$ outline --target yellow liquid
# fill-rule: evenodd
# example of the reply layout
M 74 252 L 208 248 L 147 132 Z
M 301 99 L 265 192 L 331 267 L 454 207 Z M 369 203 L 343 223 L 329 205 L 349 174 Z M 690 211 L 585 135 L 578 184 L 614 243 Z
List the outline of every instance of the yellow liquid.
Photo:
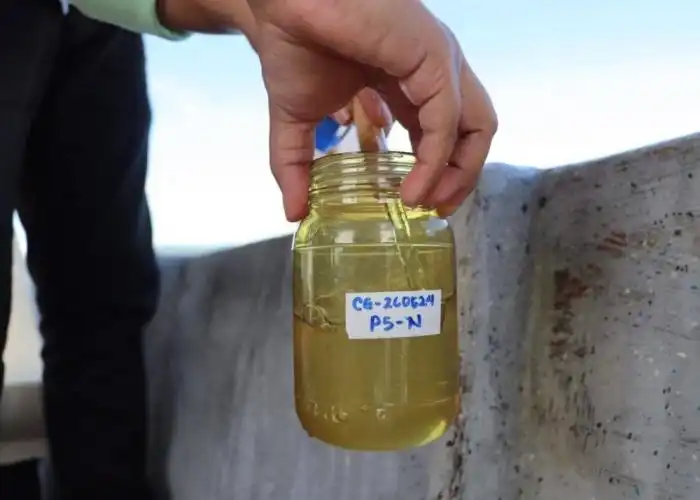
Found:
M 296 410 L 302 425 L 309 435 L 330 444 L 354 450 L 394 450 L 427 444 L 443 435 L 456 416 L 459 405 L 459 365 L 457 311 L 454 277 L 454 252 L 451 244 L 402 245 L 381 244 L 377 245 L 333 245 L 318 247 L 296 248 L 294 252 L 295 312 L 294 316 L 295 392 Z M 415 289 L 442 291 L 441 330 L 439 335 L 405 338 L 358 340 L 349 338 L 345 326 L 345 293 L 407 291 Z

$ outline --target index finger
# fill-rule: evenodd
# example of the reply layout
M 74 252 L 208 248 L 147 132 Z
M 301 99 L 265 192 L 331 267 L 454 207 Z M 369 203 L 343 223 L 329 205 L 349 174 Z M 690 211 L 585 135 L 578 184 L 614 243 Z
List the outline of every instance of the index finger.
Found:
M 464 59 L 460 71 L 462 103 L 460 114 L 459 137 L 449 161 L 449 166 L 435 187 L 429 198 L 429 205 L 441 208 L 441 213 L 451 215 L 474 189 L 487 158 L 497 127 L 497 117 L 490 98 L 485 89 Z
M 420 134 L 416 149 L 416 164 L 404 181 L 401 188 L 402 199 L 407 205 L 412 206 L 423 204 L 439 180 L 452 153 L 457 136 L 457 130 L 458 116 L 455 110 L 458 106 L 459 99 L 450 88 L 445 88 L 422 104 L 419 112 Z
M 415 72 L 401 82 L 401 87 L 408 100 L 418 108 L 418 120 L 419 131 L 412 131 L 418 139 L 416 147 L 416 164 L 403 183 L 401 193 L 403 201 L 410 206 L 424 204 L 438 182 L 453 152 L 456 143 L 462 105 L 460 91 L 458 68 L 455 64 L 455 52 L 462 53 L 444 30 L 442 40 L 430 48 Z

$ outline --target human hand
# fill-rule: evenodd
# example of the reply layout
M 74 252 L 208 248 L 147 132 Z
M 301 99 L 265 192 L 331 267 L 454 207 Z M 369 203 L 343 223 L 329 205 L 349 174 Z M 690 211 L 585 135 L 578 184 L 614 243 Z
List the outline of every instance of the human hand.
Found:
M 256 22 L 254 45 L 260 57 L 269 100 L 270 126 L 270 159 L 273 173 L 282 190 L 287 218 L 294 222 L 306 216 L 310 164 L 314 153 L 314 127 L 324 117 L 340 110 L 365 87 L 375 89 L 386 102 L 396 118 L 409 132 L 417 158 L 417 164 L 402 185 L 402 198 L 406 204 L 437 207 L 443 216 L 453 213 L 474 187 L 484 163 L 497 127 L 496 115 L 487 93 L 469 66 L 453 34 L 417 0 L 353 0 L 248 0 Z

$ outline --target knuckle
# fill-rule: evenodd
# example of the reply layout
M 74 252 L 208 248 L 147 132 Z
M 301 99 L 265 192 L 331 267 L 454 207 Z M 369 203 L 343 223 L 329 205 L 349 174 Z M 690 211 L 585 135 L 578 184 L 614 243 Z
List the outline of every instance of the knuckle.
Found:
M 483 120 L 484 122 L 484 130 L 488 133 L 493 137 L 498 130 L 499 126 L 499 119 L 492 100 L 489 95 L 485 88 L 484 91 L 484 96 L 485 108 L 486 112 Z
M 292 29 L 304 26 L 309 18 L 313 18 L 314 11 L 318 11 L 321 7 L 319 0 L 266 0 L 261 3 L 262 9 L 267 18 L 276 24 L 283 27 Z
M 485 131 L 493 137 L 497 133 L 499 126 L 499 120 L 497 115 L 494 110 L 487 118 L 485 126 Z

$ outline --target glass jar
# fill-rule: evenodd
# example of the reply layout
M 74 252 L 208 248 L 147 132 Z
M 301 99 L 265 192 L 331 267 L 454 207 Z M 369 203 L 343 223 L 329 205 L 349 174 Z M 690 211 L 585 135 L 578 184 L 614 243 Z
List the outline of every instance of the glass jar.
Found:
M 459 358 L 454 238 L 450 225 L 433 210 L 404 207 L 399 196 L 399 186 L 414 165 L 415 156 L 403 153 L 357 153 L 330 155 L 315 161 L 312 167 L 308 214 L 296 231 L 293 251 L 295 404 L 298 417 L 308 434 L 329 444 L 356 450 L 394 450 L 427 444 L 443 435 L 453 421 L 459 408 Z

